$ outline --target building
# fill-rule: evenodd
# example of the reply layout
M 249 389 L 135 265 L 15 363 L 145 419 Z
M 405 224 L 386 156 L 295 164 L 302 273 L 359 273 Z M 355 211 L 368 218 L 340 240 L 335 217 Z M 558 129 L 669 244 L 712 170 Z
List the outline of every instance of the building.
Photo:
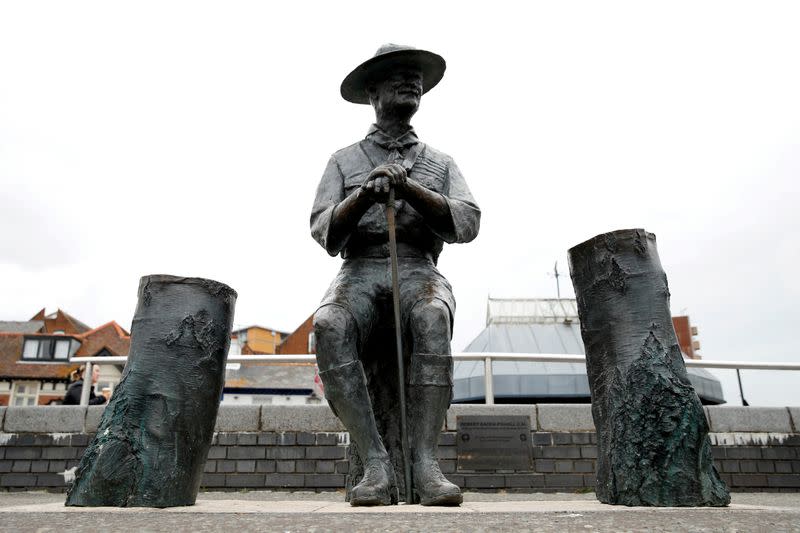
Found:
M 253 325 L 245 328 L 238 329 L 232 332 L 231 339 L 231 346 L 229 354 L 236 355 L 275 354 L 278 347 L 287 334 L 276 330 L 257 325 Z
M 297 328 L 283 340 L 277 349 L 277 354 L 316 354 L 315 339 L 313 329 L 313 313 Z
M 322 389 L 316 365 L 311 363 L 251 362 L 229 363 L 227 367 L 222 403 L 227 404 L 262 404 L 285 405 L 317 404 L 323 401 Z M 230 355 L 264 354 L 269 355 L 314 353 L 312 321 L 311 316 L 290 334 L 255 326 L 233 332 Z
M 585 355 L 575 299 L 497 299 L 489 298 L 487 306 L 486 328 L 466 347 L 465 352 L 576 354 Z M 590 403 L 590 393 L 585 363 L 559 363 L 494 361 L 492 366 L 494 395 L 498 403 Z M 484 362 L 455 362 L 454 381 L 454 403 L 484 402 Z M 705 369 L 688 368 L 689 377 L 702 402 L 706 404 L 725 404 L 721 383 Z M 676 328 L 689 324 L 688 317 L 675 317 Z M 698 358 L 697 353 L 693 351 L 691 356 Z
M 28 406 L 58 403 L 62 400 L 70 381 L 70 374 L 80 366 L 71 362 L 73 356 L 91 356 L 128 355 L 130 344 L 130 334 L 113 321 L 93 329 L 60 309 L 48 316 L 43 309 L 28 321 L 0 321 L 0 405 Z M 97 385 L 98 389 L 105 387 L 113 388 L 120 378 L 122 365 L 102 365 L 100 378 Z

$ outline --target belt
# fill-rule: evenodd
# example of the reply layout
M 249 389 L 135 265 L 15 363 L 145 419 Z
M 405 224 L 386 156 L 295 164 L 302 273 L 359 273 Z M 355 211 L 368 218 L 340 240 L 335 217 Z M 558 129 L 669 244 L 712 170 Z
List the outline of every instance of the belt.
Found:
M 380 244 L 345 248 L 342 255 L 345 259 L 362 257 L 373 258 L 388 258 L 390 254 L 388 243 Z M 397 246 L 398 257 L 424 258 L 433 261 L 433 256 L 431 252 L 424 251 L 412 245 L 398 241 Z

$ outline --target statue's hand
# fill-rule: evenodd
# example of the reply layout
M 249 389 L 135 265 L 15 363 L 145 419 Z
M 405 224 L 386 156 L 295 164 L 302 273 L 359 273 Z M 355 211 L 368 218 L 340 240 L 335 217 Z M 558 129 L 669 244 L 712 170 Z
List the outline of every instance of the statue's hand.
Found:
M 377 167 L 368 175 L 361 187 L 375 202 L 384 203 L 388 200 L 388 195 L 391 188 L 395 189 L 396 197 L 401 197 L 407 182 L 407 175 L 406 171 L 401 165 L 392 163 L 393 164 L 384 164 Z

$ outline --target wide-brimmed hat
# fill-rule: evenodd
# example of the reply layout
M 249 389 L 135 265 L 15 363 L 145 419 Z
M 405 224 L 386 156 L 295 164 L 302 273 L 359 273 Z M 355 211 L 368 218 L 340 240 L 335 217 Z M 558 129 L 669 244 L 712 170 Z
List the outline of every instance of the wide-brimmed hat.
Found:
M 340 89 L 342 97 L 349 102 L 361 104 L 370 104 L 367 89 L 369 84 L 393 66 L 406 64 L 421 68 L 423 76 L 423 95 L 439 83 L 443 76 L 446 66 L 445 60 L 437 54 L 408 46 L 393 44 L 384 44 L 377 51 L 374 56 L 354 69 L 343 81 Z

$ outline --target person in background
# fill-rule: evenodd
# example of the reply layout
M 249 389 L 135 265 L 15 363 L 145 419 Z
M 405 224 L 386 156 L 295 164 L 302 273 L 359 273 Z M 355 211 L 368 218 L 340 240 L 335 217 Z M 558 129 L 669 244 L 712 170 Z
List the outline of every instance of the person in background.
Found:
M 68 389 L 62 405 L 80 405 L 80 403 L 84 381 L 85 365 L 82 365 L 79 370 L 73 372 L 71 376 L 73 380 Z M 98 405 L 105 404 L 108 400 L 111 393 L 104 389 L 102 396 L 95 395 L 94 387 L 98 380 L 99 376 L 99 366 L 92 366 L 91 387 L 89 395 L 89 405 Z

